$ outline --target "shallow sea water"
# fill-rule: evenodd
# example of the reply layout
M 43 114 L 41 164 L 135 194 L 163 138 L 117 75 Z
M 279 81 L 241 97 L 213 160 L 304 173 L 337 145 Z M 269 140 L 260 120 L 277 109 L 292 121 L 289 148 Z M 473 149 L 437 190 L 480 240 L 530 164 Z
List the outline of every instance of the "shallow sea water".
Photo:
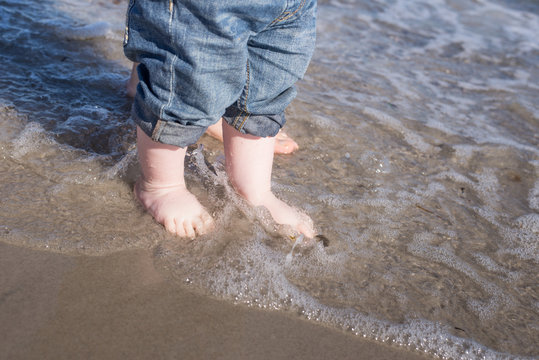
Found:
M 193 241 L 179 240 L 169 235 L 134 202 L 131 191 L 137 172 L 133 125 L 129 118 L 131 101 L 124 94 L 130 67 L 121 50 L 126 2 L 107 0 L 0 0 L 0 59 L 4 65 L 0 81 L 0 241 L 49 251 L 96 255 L 137 248 L 153 249 L 156 265 L 197 290 L 235 303 L 296 313 L 305 318 L 361 336 L 443 358 L 462 359 L 533 358 L 539 356 L 539 288 L 537 278 L 539 254 L 539 44 L 539 4 L 531 0 L 438 0 L 320 1 L 317 50 L 305 79 L 298 84 L 299 96 L 288 110 L 287 130 L 300 144 L 302 150 L 291 156 L 276 156 L 272 186 L 279 196 L 309 213 L 330 245 L 301 246 L 279 236 L 260 213 L 246 206 L 231 192 L 222 171 L 222 147 L 217 141 L 203 136 L 200 147 L 193 147 L 187 165 L 187 184 L 215 216 L 222 230 Z

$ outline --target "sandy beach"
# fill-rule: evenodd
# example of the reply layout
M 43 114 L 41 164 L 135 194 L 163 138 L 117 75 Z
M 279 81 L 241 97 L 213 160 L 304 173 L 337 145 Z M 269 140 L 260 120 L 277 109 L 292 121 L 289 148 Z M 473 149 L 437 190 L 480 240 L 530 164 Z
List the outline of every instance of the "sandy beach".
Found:
M 169 281 L 154 267 L 149 253 L 145 251 L 129 251 L 102 257 L 68 256 L 0 244 L 0 260 L 2 276 L 0 280 L 0 346 L 2 359 L 156 359 L 406 359 L 427 359 L 421 355 L 376 343 L 308 322 L 285 313 L 265 311 L 232 304 L 197 294 L 188 288 Z

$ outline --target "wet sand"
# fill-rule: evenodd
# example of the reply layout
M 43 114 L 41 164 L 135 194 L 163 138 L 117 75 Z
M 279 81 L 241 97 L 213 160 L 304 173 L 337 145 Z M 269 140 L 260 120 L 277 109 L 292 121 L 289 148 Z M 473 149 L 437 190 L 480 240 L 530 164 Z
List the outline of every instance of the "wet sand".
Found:
M 0 243 L 0 346 L 2 359 L 116 359 L 120 358 L 139 359 L 159 358 L 210 359 L 427 359 L 422 355 L 365 340 L 346 333 L 308 322 L 289 314 L 272 311 L 266 311 L 228 303 L 197 294 L 189 285 L 183 286 L 168 280 L 154 266 L 150 252 L 141 250 L 123 252 L 101 257 L 83 256 L 70 256 L 32 250 Z

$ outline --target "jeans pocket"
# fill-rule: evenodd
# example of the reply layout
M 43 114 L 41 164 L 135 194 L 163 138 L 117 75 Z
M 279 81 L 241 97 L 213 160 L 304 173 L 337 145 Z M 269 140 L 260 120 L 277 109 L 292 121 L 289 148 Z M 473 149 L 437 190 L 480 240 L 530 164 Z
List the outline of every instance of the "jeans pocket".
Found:
M 123 44 L 124 48 L 128 43 L 129 39 L 129 24 L 130 14 L 135 3 L 135 0 L 129 0 L 129 2 L 126 13 L 125 20 L 125 24 L 124 39 Z
M 307 0 L 296 0 L 295 2 L 289 1 L 287 1 L 287 9 L 276 19 L 271 24 L 275 24 L 289 20 L 300 13 L 300 12 L 304 6 L 306 4 Z

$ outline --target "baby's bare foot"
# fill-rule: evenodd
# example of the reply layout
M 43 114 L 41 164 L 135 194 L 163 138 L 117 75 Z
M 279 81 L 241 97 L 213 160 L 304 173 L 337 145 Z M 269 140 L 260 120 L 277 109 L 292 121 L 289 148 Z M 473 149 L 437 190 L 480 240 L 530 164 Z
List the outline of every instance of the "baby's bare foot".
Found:
M 187 190 L 184 179 L 184 161 L 186 149 L 171 145 L 155 142 L 137 126 L 137 141 L 138 157 L 142 175 L 140 179 L 135 186 L 135 195 L 149 213 L 170 232 L 183 237 L 194 237 L 208 232 L 213 227 L 213 220 L 194 195 Z
M 153 216 L 155 220 L 164 226 L 166 230 L 182 237 L 188 237 L 193 238 L 198 235 L 202 235 L 210 231 L 214 227 L 214 222 L 212 218 L 192 193 L 189 192 L 183 184 L 165 187 L 153 186 L 147 182 L 141 179 L 135 184 L 135 195 L 148 212 Z
M 313 238 L 316 234 L 314 229 L 313 222 L 310 217 L 279 199 L 271 192 L 267 192 L 264 196 L 254 201 L 247 200 L 251 202 L 255 206 L 263 206 L 267 208 L 276 223 L 282 225 L 288 225 L 294 230 L 304 235 L 309 238 Z
M 298 232 L 309 238 L 313 238 L 315 233 L 312 220 L 306 215 L 275 197 L 271 190 L 271 176 L 275 138 L 271 137 L 263 138 L 241 133 L 223 121 L 223 133 L 225 152 L 225 160 L 226 171 L 230 181 L 236 191 L 253 206 L 262 206 L 267 208 L 275 222 L 281 225 L 291 226 L 293 230 Z

